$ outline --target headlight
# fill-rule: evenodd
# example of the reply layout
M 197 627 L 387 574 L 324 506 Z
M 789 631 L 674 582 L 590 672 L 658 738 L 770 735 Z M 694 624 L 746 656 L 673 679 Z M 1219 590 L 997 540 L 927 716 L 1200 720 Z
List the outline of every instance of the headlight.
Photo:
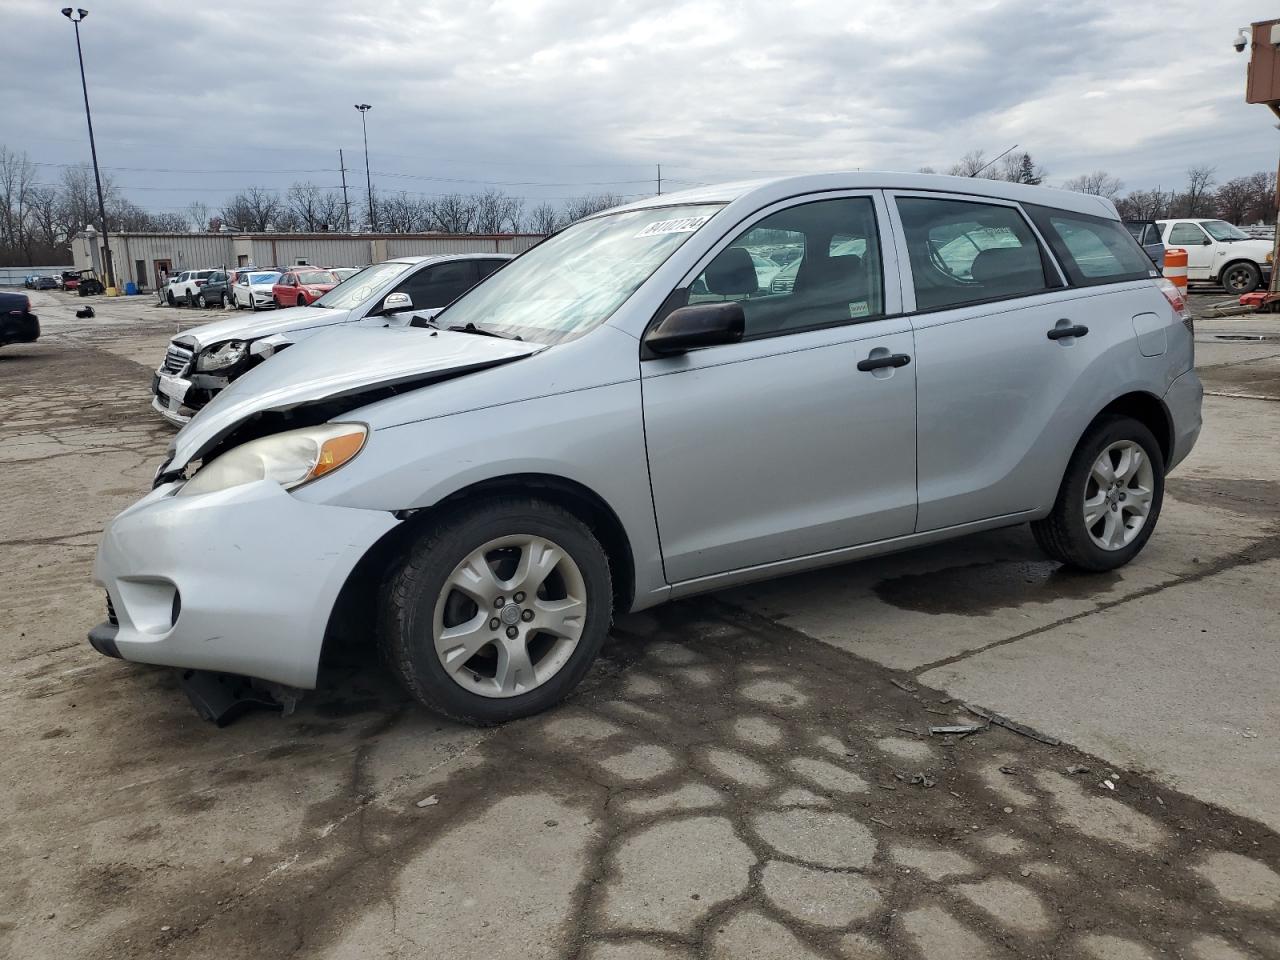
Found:
M 204 466 L 179 490 L 179 496 L 209 493 L 265 479 L 274 480 L 287 491 L 332 472 L 351 460 L 361 451 L 367 435 L 367 428 L 361 424 L 337 423 L 280 433 L 246 443 L 223 454 Z
M 196 371 L 208 371 L 224 369 L 240 362 L 245 356 L 247 352 L 247 342 L 238 340 L 231 340 L 215 348 L 207 349 L 200 354 L 196 363 Z

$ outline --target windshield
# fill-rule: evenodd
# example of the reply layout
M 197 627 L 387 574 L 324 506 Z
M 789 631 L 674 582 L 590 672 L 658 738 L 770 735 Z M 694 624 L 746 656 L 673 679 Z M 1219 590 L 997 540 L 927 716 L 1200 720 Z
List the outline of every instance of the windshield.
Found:
M 330 273 L 321 271 L 313 271 L 299 274 L 299 282 L 306 285 L 319 284 L 328 284 L 336 282 L 336 278 Z
M 246 282 L 253 284 L 274 284 L 280 277 L 281 273 L 254 273 L 249 275 Z
M 316 300 L 312 305 L 320 307 L 340 309 L 350 309 L 360 306 L 374 296 L 376 292 L 389 282 L 412 268 L 414 264 L 395 261 L 389 261 L 369 266 L 350 277 Z
M 603 216 L 573 224 L 513 261 L 446 309 L 436 320 L 441 327 L 473 325 L 479 329 L 549 345 L 577 337 L 603 322 L 686 240 L 714 216 L 720 205 L 692 205 L 679 207 L 652 208 Z
M 1202 221 L 1201 226 L 1216 240 L 1222 241 L 1251 239 L 1248 235 L 1234 226 L 1221 220 Z

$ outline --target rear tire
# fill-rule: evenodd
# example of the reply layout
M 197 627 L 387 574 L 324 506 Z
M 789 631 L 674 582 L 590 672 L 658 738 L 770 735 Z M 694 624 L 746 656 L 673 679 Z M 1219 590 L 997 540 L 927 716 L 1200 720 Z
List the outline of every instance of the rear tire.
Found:
M 1072 455 L 1050 516 L 1030 524 L 1037 545 L 1053 559 L 1081 570 L 1100 572 L 1115 569 L 1129 562 L 1143 549 L 1153 532 L 1161 510 L 1164 487 L 1165 462 L 1160 447 L 1150 430 L 1136 419 L 1111 414 L 1094 422 Z
M 584 677 L 605 639 L 612 617 L 612 585 L 608 557 L 587 526 L 569 511 L 547 502 L 529 498 L 501 498 L 456 512 L 424 531 L 384 585 L 379 606 L 378 635 L 384 659 L 410 694 L 429 709 L 454 719 L 481 725 L 499 723 L 538 713 L 564 700 Z M 454 647 L 443 635 L 453 630 Z
M 273 296 L 273 303 L 276 308 L 279 309 L 283 308 L 283 304 L 278 297 Z
M 1233 295 L 1242 295 L 1255 291 L 1262 283 L 1262 273 L 1255 263 L 1244 261 L 1228 264 L 1221 272 L 1220 279 L 1225 291 Z

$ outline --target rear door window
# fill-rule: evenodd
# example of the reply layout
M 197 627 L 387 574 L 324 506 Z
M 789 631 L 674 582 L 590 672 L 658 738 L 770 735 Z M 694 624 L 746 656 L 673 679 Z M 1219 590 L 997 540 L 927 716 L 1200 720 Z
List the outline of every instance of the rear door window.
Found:
M 1081 286 L 1144 279 L 1153 275 L 1151 259 L 1124 226 L 1118 221 L 1027 204 L 1028 211 L 1062 264 L 1072 284 Z
M 905 234 L 918 310 L 933 310 L 1034 294 L 1060 284 L 1046 267 L 1042 251 L 1032 229 L 1016 207 L 963 200 L 899 196 L 896 201 Z

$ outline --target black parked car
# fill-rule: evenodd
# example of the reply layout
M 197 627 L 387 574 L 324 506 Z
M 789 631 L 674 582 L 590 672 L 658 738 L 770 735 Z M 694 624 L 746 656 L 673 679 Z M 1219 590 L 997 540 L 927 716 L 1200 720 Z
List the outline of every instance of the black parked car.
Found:
M 211 273 L 206 282 L 195 290 L 187 293 L 186 302 L 187 307 L 198 307 L 203 308 L 211 306 L 225 307 L 231 298 L 231 292 L 228 275 L 225 271 L 216 271 Z
M 37 340 L 40 333 L 38 318 L 30 312 L 30 299 L 24 294 L 0 292 L 0 346 L 15 343 L 29 343 Z

